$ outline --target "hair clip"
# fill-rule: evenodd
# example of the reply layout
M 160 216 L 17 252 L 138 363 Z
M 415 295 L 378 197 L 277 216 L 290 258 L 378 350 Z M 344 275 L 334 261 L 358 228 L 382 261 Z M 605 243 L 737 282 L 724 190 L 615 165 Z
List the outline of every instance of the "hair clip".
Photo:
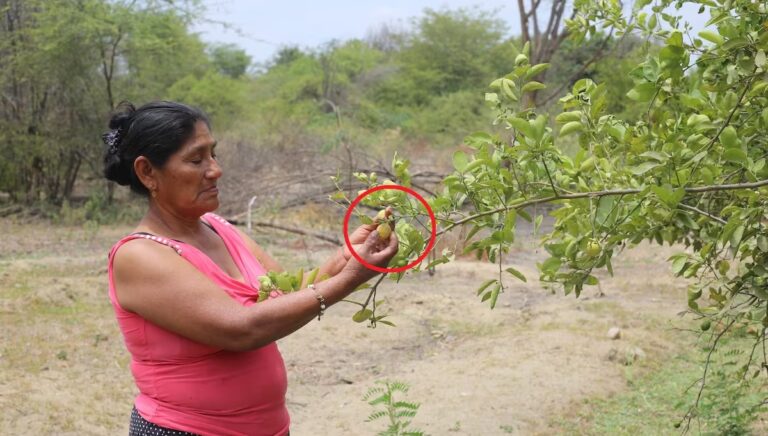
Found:
M 119 151 L 117 146 L 120 140 L 121 129 L 114 129 L 102 135 L 102 139 L 105 144 L 109 147 L 107 151 L 111 154 L 115 154 Z

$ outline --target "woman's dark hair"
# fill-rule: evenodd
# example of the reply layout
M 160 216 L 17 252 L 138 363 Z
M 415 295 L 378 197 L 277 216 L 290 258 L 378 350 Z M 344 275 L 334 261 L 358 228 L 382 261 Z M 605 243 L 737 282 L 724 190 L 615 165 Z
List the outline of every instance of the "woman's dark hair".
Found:
M 176 152 L 193 135 L 197 121 L 203 121 L 210 127 L 209 118 L 200 110 L 180 103 L 167 101 L 156 101 L 144 105 L 136 109 L 130 102 L 122 102 L 112 115 L 109 124 L 109 131 L 102 136 L 106 149 L 104 156 L 104 174 L 106 178 L 124 186 L 129 185 L 132 191 L 146 196 L 149 192 L 136 175 L 133 166 L 135 159 L 140 156 L 145 156 L 154 166 L 162 168 L 172 154 Z

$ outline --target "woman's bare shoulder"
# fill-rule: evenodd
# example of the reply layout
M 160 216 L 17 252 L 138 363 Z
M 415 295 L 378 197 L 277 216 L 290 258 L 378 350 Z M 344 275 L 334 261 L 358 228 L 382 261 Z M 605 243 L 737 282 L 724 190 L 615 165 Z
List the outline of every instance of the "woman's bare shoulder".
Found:
M 114 258 L 113 269 L 128 272 L 136 270 L 141 270 L 145 273 L 150 273 L 157 270 L 165 270 L 169 263 L 174 263 L 179 256 L 173 246 L 160 243 L 144 238 L 136 238 L 126 242 L 120 246 L 114 254 Z

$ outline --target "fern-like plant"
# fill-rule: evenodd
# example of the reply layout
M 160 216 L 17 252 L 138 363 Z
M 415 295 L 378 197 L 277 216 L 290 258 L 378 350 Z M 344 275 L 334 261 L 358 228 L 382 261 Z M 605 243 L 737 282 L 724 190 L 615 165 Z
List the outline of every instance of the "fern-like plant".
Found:
M 366 402 L 377 409 L 369 415 L 366 422 L 371 422 L 384 418 L 388 418 L 389 424 L 387 429 L 378 433 L 379 436 L 424 436 L 423 431 L 416 429 L 408 429 L 420 405 L 419 403 L 410 402 L 402 400 L 395 400 L 395 393 L 399 392 L 403 394 L 408 393 L 409 387 L 406 383 L 394 381 L 380 381 L 376 383 L 382 385 L 370 388 L 363 398 Z

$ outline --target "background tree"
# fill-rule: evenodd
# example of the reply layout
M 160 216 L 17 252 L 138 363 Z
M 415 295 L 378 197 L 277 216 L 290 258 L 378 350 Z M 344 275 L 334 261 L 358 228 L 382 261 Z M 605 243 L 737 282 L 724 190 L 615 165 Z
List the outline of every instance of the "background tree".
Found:
M 188 76 L 203 77 L 211 67 L 202 42 L 188 30 L 189 23 L 200 10 L 197 2 L 172 3 L 159 1 L 131 2 L 96 0 L 74 2 L 33 0 L 29 1 L 3 0 L 0 5 L 3 14 L 0 26 L 0 57 L 4 60 L 0 67 L 0 113 L 0 190 L 9 193 L 14 200 L 29 204 L 41 201 L 58 205 L 71 197 L 84 167 L 88 178 L 100 174 L 102 150 L 99 139 L 109 112 L 120 99 L 140 102 L 167 97 L 173 84 Z M 213 100 L 197 99 L 213 105 Z
M 235 79 L 239 78 L 245 74 L 251 63 L 251 58 L 244 50 L 233 44 L 215 44 L 209 49 L 212 62 L 219 73 Z

